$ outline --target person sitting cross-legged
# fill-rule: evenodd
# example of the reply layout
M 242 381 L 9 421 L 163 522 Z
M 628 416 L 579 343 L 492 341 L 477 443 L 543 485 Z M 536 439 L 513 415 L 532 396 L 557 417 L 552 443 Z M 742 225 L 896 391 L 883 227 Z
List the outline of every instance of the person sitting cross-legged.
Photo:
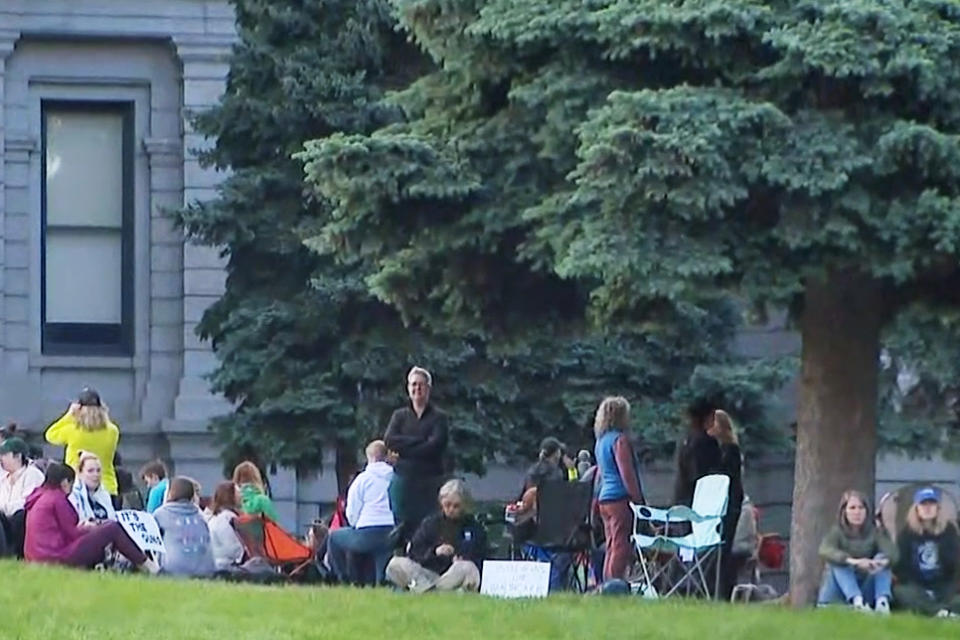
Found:
M 97 522 L 103 522 L 117 519 L 110 494 L 106 490 L 101 481 L 102 475 L 102 463 L 95 454 L 88 452 L 81 452 L 79 457 L 78 466 L 79 470 L 69 500 L 77 512 L 81 521 L 89 520 Z
M 386 567 L 387 578 L 397 586 L 418 593 L 433 589 L 444 591 L 460 590 L 467 591 L 478 591 L 480 584 L 480 568 L 486 553 L 486 532 L 468 511 L 469 495 L 463 482 L 459 480 L 450 480 L 441 487 L 439 494 L 441 513 L 429 517 L 421 523 L 412 540 L 408 557 L 394 557 Z
M 213 575 L 216 570 L 209 528 L 196 502 L 196 485 L 191 479 L 179 476 L 170 480 L 165 503 L 153 513 L 161 533 L 166 553 L 163 555 L 162 568 L 165 573 L 180 576 L 205 577 Z
M 939 490 L 933 487 L 924 487 L 915 493 L 914 502 L 907 514 L 906 526 L 898 535 L 898 559 L 894 573 L 897 579 L 894 594 L 897 606 L 917 613 L 942 617 L 957 617 L 960 613 L 960 594 L 958 590 L 958 572 L 960 568 L 960 539 L 956 524 L 948 519 L 945 512 L 940 506 L 941 495 Z
M 843 603 L 861 611 L 869 611 L 873 608 L 880 614 L 889 614 L 892 581 L 890 565 L 896 551 L 888 537 L 874 526 L 869 503 L 865 495 L 858 491 L 850 490 L 843 493 L 838 512 L 838 520 L 821 543 L 819 554 L 826 564 L 823 581 L 818 599 L 818 606 Z
M 328 542 L 328 558 L 331 569 L 340 581 L 358 584 L 366 582 L 361 574 L 358 561 L 363 556 L 372 556 L 374 569 L 374 581 L 378 584 L 383 580 L 385 567 L 391 551 L 390 535 L 395 523 L 389 500 L 389 489 L 394 469 L 385 461 L 388 451 L 383 440 L 375 440 L 366 447 L 367 467 L 354 479 L 348 490 L 346 504 L 346 515 L 349 526 L 339 528 L 331 533 Z

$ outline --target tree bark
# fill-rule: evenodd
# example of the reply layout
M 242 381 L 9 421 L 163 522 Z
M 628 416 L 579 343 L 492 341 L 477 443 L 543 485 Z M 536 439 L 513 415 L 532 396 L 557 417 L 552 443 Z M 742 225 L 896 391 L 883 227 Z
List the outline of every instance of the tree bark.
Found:
M 823 566 L 818 556 L 818 547 L 827 530 L 835 522 L 840 496 L 846 489 L 857 489 L 872 497 L 874 492 L 877 432 L 878 368 L 882 307 L 881 286 L 877 281 L 857 274 L 831 273 L 822 281 L 807 281 L 802 318 L 802 360 L 790 549 L 790 603 L 795 606 L 809 605 L 815 600 Z
M 347 492 L 351 480 L 358 469 L 357 454 L 357 448 L 355 443 L 342 440 L 337 440 L 335 444 L 335 470 L 337 479 L 338 491 L 338 495 L 345 496 Z

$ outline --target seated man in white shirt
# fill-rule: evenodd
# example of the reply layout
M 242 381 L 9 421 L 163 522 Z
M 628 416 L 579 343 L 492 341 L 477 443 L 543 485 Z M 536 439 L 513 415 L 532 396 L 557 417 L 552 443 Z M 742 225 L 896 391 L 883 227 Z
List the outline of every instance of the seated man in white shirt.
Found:
M 332 571 L 341 582 L 360 584 L 364 581 L 358 570 L 357 556 L 372 556 L 377 585 L 383 581 L 385 568 L 390 555 L 390 544 L 389 537 L 395 523 L 389 500 L 389 488 L 393 475 L 393 468 L 386 462 L 387 448 L 383 441 L 377 440 L 370 443 L 366 449 L 367 464 L 365 470 L 356 477 L 347 492 L 346 515 L 350 526 L 340 528 L 330 534 L 328 545 L 328 560 Z
M 27 444 L 19 437 L 12 437 L 5 440 L 0 447 L 0 466 L 4 472 L 0 482 L 0 544 L 0 555 L 15 555 L 22 558 L 25 527 L 25 516 L 24 505 L 26 498 L 44 482 L 44 473 L 29 463 L 27 456 L 29 449 Z

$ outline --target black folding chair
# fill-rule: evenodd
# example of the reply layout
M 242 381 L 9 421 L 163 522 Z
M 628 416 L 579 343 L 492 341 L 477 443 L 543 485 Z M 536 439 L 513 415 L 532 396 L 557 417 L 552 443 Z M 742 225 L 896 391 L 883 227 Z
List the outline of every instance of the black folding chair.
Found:
M 593 495 L 591 484 L 558 480 L 541 483 L 537 489 L 537 511 L 535 529 L 527 543 L 550 554 L 569 554 L 571 562 L 565 570 L 564 586 L 581 594 L 587 590 L 594 544 L 589 518 Z M 533 560 L 543 560 L 538 554 L 521 549 L 521 556 Z

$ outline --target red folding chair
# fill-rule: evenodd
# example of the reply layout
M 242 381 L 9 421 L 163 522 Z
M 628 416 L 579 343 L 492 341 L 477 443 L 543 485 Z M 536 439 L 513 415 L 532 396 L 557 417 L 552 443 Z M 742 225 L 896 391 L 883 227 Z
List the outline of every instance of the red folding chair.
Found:
M 314 561 L 315 550 L 301 542 L 275 522 L 263 514 L 253 515 L 238 515 L 233 524 L 249 558 L 262 558 L 280 574 L 290 579 L 300 577 Z

